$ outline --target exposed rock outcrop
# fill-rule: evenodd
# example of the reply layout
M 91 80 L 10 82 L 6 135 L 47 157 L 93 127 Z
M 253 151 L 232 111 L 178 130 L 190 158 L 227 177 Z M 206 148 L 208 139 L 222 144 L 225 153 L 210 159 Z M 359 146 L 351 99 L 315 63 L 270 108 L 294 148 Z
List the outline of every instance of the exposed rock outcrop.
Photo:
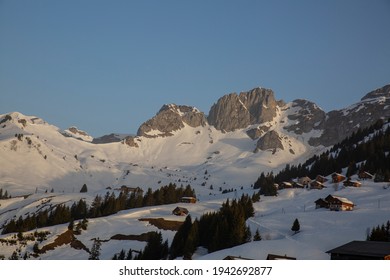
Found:
M 383 118 L 385 119 L 390 118 L 390 85 L 388 85 L 371 92 L 366 95 L 361 99 L 362 101 L 341 110 L 336 110 L 329 112 L 326 116 L 326 120 L 323 125 L 324 130 L 321 136 L 317 138 L 312 138 L 309 140 L 309 144 L 315 146 L 321 145 L 328 146 L 334 145 L 349 136 L 360 128 L 365 128 L 375 123 L 379 119 Z
M 94 138 L 84 131 L 80 130 L 76 127 L 74 127 L 74 126 L 69 128 L 63 132 L 63 135 L 67 137 L 73 137 L 79 140 L 80 140 L 88 142 L 92 142 Z
M 283 144 L 282 143 L 282 139 L 276 131 L 269 131 L 262 137 L 258 140 L 255 152 L 257 152 L 260 150 L 264 151 L 267 150 L 274 150 L 279 149 L 284 150 Z
M 247 135 L 253 140 L 254 140 L 260 137 L 270 129 L 270 127 L 266 126 L 262 126 L 254 128 L 253 128 L 246 131 Z
M 216 129 L 228 132 L 244 128 L 252 124 L 260 124 L 272 120 L 276 115 L 276 107 L 284 105 L 284 101 L 276 101 L 272 90 L 260 88 L 256 88 L 247 92 L 242 92 L 238 95 L 235 93 L 228 94 L 219 99 L 211 108 L 207 119 L 210 125 L 213 125 Z
M 361 100 L 362 101 L 366 100 L 367 99 L 375 98 L 380 97 L 390 97 L 390 84 L 389 84 L 382 87 L 372 91 L 365 95 Z
M 93 139 L 92 143 L 97 144 L 104 144 L 109 143 L 120 142 L 122 139 L 116 134 L 112 133 L 107 135 L 106 135 L 96 138 Z
M 131 136 L 126 137 L 123 141 L 125 142 L 123 143 L 131 147 L 135 147 L 138 148 L 139 146 L 135 140 L 135 137 Z
M 290 115 L 289 114 L 288 119 L 296 121 L 296 124 L 284 127 L 287 131 L 296 133 L 297 134 L 307 133 L 315 129 L 321 129 L 326 117 L 326 113 L 321 109 L 314 103 L 306 100 L 298 99 L 293 101 L 292 108 L 297 107 L 299 109 L 296 114 Z
M 169 104 L 162 107 L 155 117 L 143 123 L 138 130 L 137 135 L 139 136 L 150 137 L 152 138 L 160 136 L 171 136 L 173 132 L 182 129 L 186 124 L 192 127 L 205 126 L 207 122 L 206 118 L 202 112 L 193 107 L 173 104 Z

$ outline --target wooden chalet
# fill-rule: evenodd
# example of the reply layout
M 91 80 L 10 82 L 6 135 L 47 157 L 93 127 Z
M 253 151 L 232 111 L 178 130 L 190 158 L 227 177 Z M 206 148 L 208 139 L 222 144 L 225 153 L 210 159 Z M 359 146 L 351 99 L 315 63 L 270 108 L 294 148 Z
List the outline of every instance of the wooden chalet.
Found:
M 328 203 L 329 201 L 329 209 L 333 211 L 352 211 L 354 207 L 355 206 L 353 202 L 345 198 L 337 196 L 328 195 L 325 199 Z
M 329 202 L 324 199 L 321 198 L 315 201 L 316 207 L 316 209 L 321 208 L 325 208 L 329 209 Z
M 293 184 L 293 188 L 305 188 L 306 185 L 304 185 L 298 182 L 294 182 Z
M 365 171 L 360 171 L 358 175 L 359 179 L 365 180 L 366 179 L 373 179 L 374 177 L 375 176 Z
M 324 183 L 328 181 L 329 180 L 325 177 L 321 175 L 317 175 L 315 180 L 319 182 Z
M 286 189 L 293 188 L 293 184 L 289 182 L 283 182 L 279 184 L 279 189 Z
M 338 173 L 334 173 L 330 176 L 332 176 L 332 183 L 338 183 L 343 181 L 347 178 L 343 175 Z
M 347 186 L 354 187 L 361 187 L 362 183 L 361 183 L 357 181 L 353 181 L 348 179 L 349 180 L 344 181 L 343 184 L 343 185 L 347 187 Z
M 331 254 L 330 259 L 333 260 L 381 260 L 390 259 L 390 242 L 366 241 L 353 241 L 348 243 L 328 251 L 326 253 Z
M 180 216 L 184 216 L 188 215 L 189 212 L 188 209 L 187 209 L 183 207 L 176 207 L 172 212 L 173 215 Z
M 296 258 L 287 256 L 288 255 L 282 255 L 268 254 L 266 260 L 296 260 Z
M 322 183 L 318 181 L 315 180 L 311 182 L 310 185 L 310 189 L 317 189 L 319 190 L 324 188 L 324 187 L 323 183 Z
M 195 197 L 182 197 L 180 200 L 180 202 L 185 203 L 196 203 L 196 201 L 197 201 Z
M 119 190 L 125 193 L 129 193 L 132 192 L 137 193 L 141 193 L 144 191 L 139 187 L 129 187 L 125 185 L 123 185 L 118 189 L 116 190 Z
M 312 180 L 312 179 L 307 176 L 303 177 L 302 177 L 298 179 L 298 183 L 304 186 L 305 186 L 309 185 Z

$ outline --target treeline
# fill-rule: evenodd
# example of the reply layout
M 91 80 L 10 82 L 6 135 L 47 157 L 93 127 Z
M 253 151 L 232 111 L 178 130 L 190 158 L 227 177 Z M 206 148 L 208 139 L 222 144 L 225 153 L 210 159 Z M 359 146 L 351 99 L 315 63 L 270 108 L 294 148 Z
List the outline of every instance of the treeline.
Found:
M 149 188 L 144 196 L 142 190 L 128 191 L 121 191 L 117 197 L 114 192 L 111 193 L 107 192 L 105 196 L 96 195 L 90 206 L 82 199 L 73 203 L 70 207 L 63 204 L 55 206 L 53 210 L 44 210 L 37 213 L 29 214 L 24 218 L 20 215 L 18 219 L 13 219 L 3 226 L 2 234 L 13 232 L 23 232 L 43 227 L 51 226 L 59 224 L 68 223 L 73 220 L 89 218 L 94 218 L 111 215 L 123 210 L 155 205 L 170 204 L 179 202 L 180 198 L 184 196 L 190 196 L 195 197 L 195 192 L 190 185 L 178 187 L 172 183 L 154 191 Z
M 130 249 L 127 252 L 123 249 L 118 253 L 113 256 L 112 260 L 164 260 L 168 258 L 169 249 L 167 240 L 163 241 L 161 232 L 148 232 L 148 238 L 147 243 L 144 249 L 140 251 L 137 251 Z
M 169 258 L 172 259 L 182 256 L 186 259 L 191 259 L 192 255 L 198 246 L 202 246 L 208 249 L 208 253 L 242 244 L 251 241 L 251 231 L 246 225 L 246 220 L 250 217 L 254 216 L 254 210 L 252 200 L 248 195 L 244 195 L 238 200 L 235 199 L 231 201 L 227 200 L 222 206 L 218 212 L 206 213 L 199 218 L 192 222 L 191 216 L 187 216 L 186 220 L 174 236 L 169 252 Z
M 272 172 L 271 172 L 266 175 L 262 172 L 260 176 L 254 184 L 253 188 L 256 189 L 260 189 L 259 191 L 259 195 L 270 196 L 276 196 L 277 192 L 277 188 L 275 186 L 275 180 Z
M 0 192 L 0 199 L 8 199 L 12 197 L 8 194 L 7 190 L 5 190 L 5 193 L 1 187 Z
M 375 241 L 390 242 L 390 221 L 386 221 L 388 222 L 385 224 L 379 225 L 373 228 L 367 236 L 367 241 Z
M 347 168 L 347 175 L 348 177 L 358 173 L 360 171 L 365 171 L 376 175 L 375 181 L 390 181 L 390 126 L 383 131 L 384 125 L 389 123 L 379 119 L 375 124 L 367 128 L 358 130 L 341 142 L 335 145 L 329 150 L 320 155 L 316 155 L 306 161 L 305 163 L 296 165 L 288 165 L 276 175 L 271 174 L 267 174 L 268 182 L 274 180 L 275 183 L 280 183 L 284 181 L 289 181 L 294 178 L 307 176 L 314 179 L 318 175 L 322 175 L 327 176 L 335 172 L 341 173 L 342 168 Z

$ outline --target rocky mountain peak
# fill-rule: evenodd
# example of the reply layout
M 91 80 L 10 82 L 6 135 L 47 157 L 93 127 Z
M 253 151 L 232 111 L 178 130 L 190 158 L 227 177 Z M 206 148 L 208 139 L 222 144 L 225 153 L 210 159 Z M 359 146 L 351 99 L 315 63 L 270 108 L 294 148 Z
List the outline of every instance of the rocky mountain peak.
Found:
M 326 113 L 319 107 L 314 103 L 310 101 L 302 99 L 297 99 L 292 102 L 291 107 L 296 110 L 295 113 L 288 115 L 288 118 L 296 123 L 289 126 L 284 127 L 287 131 L 296 133 L 297 134 L 307 133 L 314 129 L 320 129 L 324 122 L 326 117 Z
M 229 94 L 222 97 L 211 107 L 208 117 L 209 124 L 214 126 L 217 129 L 227 132 L 246 127 L 253 124 L 258 124 L 270 121 L 276 116 L 276 107 L 285 105 L 283 101 L 278 101 L 275 99 L 273 91 L 269 89 L 260 88 L 256 88 L 249 91 L 238 94 L 234 93 Z
M 335 144 L 346 138 L 359 129 L 362 129 L 375 123 L 379 119 L 385 119 L 390 118 L 390 85 L 385 86 L 370 92 L 363 97 L 361 101 L 344 109 L 331 111 L 326 114 L 326 119 L 322 125 L 323 131 L 322 135 L 319 137 L 309 139 L 309 144 L 315 146 L 321 145 L 326 146 L 330 146 Z
M 363 101 L 363 100 L 375 98 L 380 97 L 385 97 L 390 98 L 390 84 L 389 84 L 382 87 L 370 92 L 364 96 L 361 100 Z
M 64 131 L 63 135 L 69 137 L 73 137 L 87 142 L 91 142 L 93 141 L 93 137 L 91 136 L 86 132 L 81 130 L 74 126 L 71 127 Z
M 142 124 L 138 130 L 137 135 L 139 136 L 152 137 L 152 138 L 160 136 L 168 136 L 172 135 L 172 132 L 182 129 L 186 124 L 192 127 L 205 126 L 207 122 L 206 118 L 202 112 L 197 109 L 193 107 L 182 105 L 171 104 L 167 104 L 162 106 L 158 113 L 152 118 Z

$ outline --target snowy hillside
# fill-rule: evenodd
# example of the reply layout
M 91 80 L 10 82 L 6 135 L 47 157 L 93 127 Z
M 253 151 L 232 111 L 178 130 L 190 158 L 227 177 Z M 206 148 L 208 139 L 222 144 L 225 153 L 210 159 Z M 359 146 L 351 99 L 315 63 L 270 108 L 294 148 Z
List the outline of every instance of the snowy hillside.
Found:
M 376 183 L 366 180 L 360 188 L 343 187 L 336 191 L 331 183 L 322 190 L 292 189 L 281 190 L 278 197 L 262 197 L 260 202 L 255 203 L 255 216 L 247 221 L 253 234 L 258 228 L 262 237 L 262 241 L 254 241 L 242 245 L 208 254 L 206 250 L 199 248 L 194 255 L 192 259 L 222 259 L 228 255 L 239 256 L 254 259 L 265 259 L 268 254 L 286 255 L 300 259 L 330 259 L 325 252 L 333 248 L 353 240 L 365 240 L 368 229 L 388 221 L 390 210 L 390 188 L 385 189 L 383 183 Z M 172 210 L 177 206 L 186 207 L 193 218 L 199 217 L 206 212 L 218 210 L 222 202 L 229 197 L 233 198 L 253 191 L 249 189 L 221 195 L 203 197 L 197 204 L 175 204 L 149 207 L 123 211 L 111 216 L 88 220 L 88 229 L 75 237 L 87 248 L 91 248 L 95 237 L 103 241 L 101 251 L 101 259 L 110 259 L 122 250 L 142 250 L 146 242 L 127 240 L 119 240 L 114 237 L 119 234 L 126 235 L 138 235 L 151 231 L 161 231 L 164 238 L 171 242 L 175 232 L 170 230 L 162 230 L 145 222 L 138 220 L 142 218 L 163 218 L 167 220 L 184 221 L 185 217 L 178 217 L 171 214 Z M 2 205 L 0 216 L 1 220 L 32 211 L 49 200 L 54 203 L 76 200 L 87 195 L 78 194 L 70 195 L 53 193 L 51 194 L 35 194 L 27 198 L 16 198 L 0 201 Z M 346 197 L 356 205 L 353 211 L 338 212 L 325 209 L 315 209 L 314 201 L 329 194 Z M 75 249 L 69 244 L 65 244 L 38 256 L 42 259 L 87 259 L 89 253 L 82 249 Z M 32 252 L 35 241 L 19 242 L 15 234 L 1 235 L 1 253 L 7 258 L 18 248 L 22 257 L 26 251 Z M 67 224 L 37 230 L 50 232 L 45 241 L 38 244 L 40 248 L 53 243 L 58 236 L 65 233 L 67 229 Z M 292 222 L 298 218 L 302 229 L 295 235 L 291 230 Z M 33 231 L 22 233 L 27 237 Z M 20 209 L 15 212 L 15 208 Z
M 223 187 L 230 188 L 240 186 L 249 186 L 256 180 L 259 170 L 275 170 L 289 162 L 304 159 L 316 152 L 305 143 L 316 132 L 299 135 L 285 131 L 282 125 L 291 122 L 280 110 L 272 122 L 264 124 L 278 132 L 285 149 L 259 151 L 255 153 L 256 141 L 247 136 L 246 129 L 223 133 L 210 126 L 191 127 L 187 125 L 169 137 L 150 138 L 146 137 L 136 137 L 134 141 L 138 147 L 131 147 L 121 142 L 105 144 L 93 144 L 63 135 L 60 129 L 36 117 L 26 116 L 18 112 L 0 116 L 2 123 L 0 130 L 0 154 L 2 158 L 2 167 L 0 171 L 1 187 L 15 195 L 35 192 L 37 188 L 42 191 L 54 189 L 55 191 L 69 193 L 79 190 L 84 183 L 88 185 L 89 189 L 97 191 L 109 187 L 125 185 L 157 188 L 158 186 L 174 182 L 193 185 L 209 189 L 211 185 L 218 188 Z M 208 173 L 207 179 L 203 175 L 207 169 Z

